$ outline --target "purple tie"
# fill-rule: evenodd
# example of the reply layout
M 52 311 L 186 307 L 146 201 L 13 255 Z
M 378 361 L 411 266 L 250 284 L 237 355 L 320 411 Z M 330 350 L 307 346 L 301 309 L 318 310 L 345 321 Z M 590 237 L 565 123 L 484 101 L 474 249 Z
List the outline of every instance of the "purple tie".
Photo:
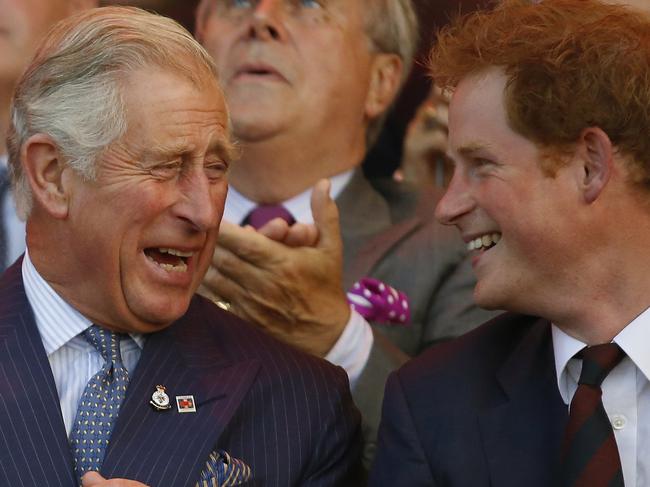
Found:
M 280 218 L 286 221 L 290 225 L 294 224 L 295 220 L 289 211 L 283 205 L 259 205 L 251 211 L 243 221 L 243 225 L 250 225 L 257 230 L 270 221 L 276 218 Z

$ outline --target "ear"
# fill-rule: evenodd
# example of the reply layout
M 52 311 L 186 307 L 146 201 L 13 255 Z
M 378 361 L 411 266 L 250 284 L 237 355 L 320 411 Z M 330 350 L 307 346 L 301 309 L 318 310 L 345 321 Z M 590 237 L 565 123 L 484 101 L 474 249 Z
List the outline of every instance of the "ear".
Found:
M 598 198 L 603 190 L 606 186 L 613 172 L 613 149 L 612 142 L 604 131 L 597 127 L 590 127 L 583 130 L 580 137 L 579 146 L 582 164 L 581 173 L 581 188 L 585 202 L 592 203 Z
M 200 1 L 196 9 L 195 17 L 194 36 L 199 43 L 203 44 L 204 38 L 205 26 L 210 10 L 209 2 L 205 0 L 200 0 Z
M 403 64 L 401 58 L 395 54 L 383 53 L 376 53 L 373 59 L 371 69 L 370 85 L 366 99 L 365 109 L 366 115 L 370 120 L 378 117 L 386 111 L 394 100 L 399 89 L 403 68 Z
M 55 218 L 60 219 L 66 218 L 68 213 L 68 196 L 65 189 L 64 179 L 64 172 L 67 168 L 62 159 L 58 147 L 49 135 L 43 134 L 35 134 L 24 143 L 21 152 L 23 167 L 29 182 L 34 200 L 48 213 Z

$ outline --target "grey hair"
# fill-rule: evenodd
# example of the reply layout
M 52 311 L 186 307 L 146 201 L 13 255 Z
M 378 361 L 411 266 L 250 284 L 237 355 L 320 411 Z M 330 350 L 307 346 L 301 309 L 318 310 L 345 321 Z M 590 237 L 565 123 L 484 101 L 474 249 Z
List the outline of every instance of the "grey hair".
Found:
M 410 73 L 419 42 L 419 34 L 417 18 L 412 0 L 365 0 L 368 7 L 366 15 L 366 31 L 374 49 L 379 52 L 395 54 L 400 57 L 403 67 L 401 83 L 402 87 Z M 368 148 L 376 141 L 383 126 L 387 113 L 371 121 L 369 125 L 366 137 Z
M 129 73 L 154 66 L 170 69 L 199 86 L 207 79 L 217 79 L 217 70 L 211 57 L 182 26 L 170 19 L 132 7 L 106 7 L 82 12 L 57 24 L 43 41 L 31 63 L 19 81 L 12 101 L 11 120 L 8 136 L 9 167 L 19 216 L 26 220 L 32 208 L 32 194 L 26 175 L 21 165 L 21 147 L 33 135 L 43 133 L 51 137 L 65 162 L 88 181 L 96 178 L 96 162 L 107 148 L 125 134 L 127 129 L 126 112 L 122 91 L 127 86 Z

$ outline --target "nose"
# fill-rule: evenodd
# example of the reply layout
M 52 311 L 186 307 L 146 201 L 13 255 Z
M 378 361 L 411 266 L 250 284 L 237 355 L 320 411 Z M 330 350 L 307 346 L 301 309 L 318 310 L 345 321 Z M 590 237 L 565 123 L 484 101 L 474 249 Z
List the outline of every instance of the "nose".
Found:
M 262 40 L 284 40 L 286 37 L 286 31 L 283 17 L 285 9 L 284 0 L 260 0 L 255 6 L 251 16 L 249 30 L 248 32 L 250 37 Z
M 470 193 L 468 183 L 460 170 L 456 167 L 452 178 L 445 193 L 436 206 L 435 215 L 439 222 L 448 225 L 455 225 L 463 215 L 470 213 L 473 209 L 475 205 L 474 200 Z
M 187 222 L 197 231 L 208 231 L 218 226 L 220 222 L 227 192 L 227 183 L 225 179 L 215 182 L 211 182 L 206 175 L 202 166 L 198 165 L 189 173 L 185 175 L 180 183 L 181 197 L 175 208 L 176 215 Z

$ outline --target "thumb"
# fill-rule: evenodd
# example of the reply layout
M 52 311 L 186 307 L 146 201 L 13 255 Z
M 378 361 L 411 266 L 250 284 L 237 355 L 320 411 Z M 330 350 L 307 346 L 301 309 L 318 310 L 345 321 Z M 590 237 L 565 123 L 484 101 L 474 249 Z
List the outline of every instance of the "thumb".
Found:
M 107 480 L 101 476 L 98 472 L 94 471 L 89 471 L 83 475 L 81 481 L 82 479 L 82 487 L 91 487 L 96 485 L 103 481 Z
M 339 224 L 339 216 L 338 209 L 335 203 L 329 195 L 331 185 L 330 181 L 326 179 L 322 179 L 316 183 L 312 192 L 311 199 L 311 208 L 315 226 L 318 230 L 319 236 L 318 247 L 320 247 L 340 249 L 342 245 L 341 240 Z

